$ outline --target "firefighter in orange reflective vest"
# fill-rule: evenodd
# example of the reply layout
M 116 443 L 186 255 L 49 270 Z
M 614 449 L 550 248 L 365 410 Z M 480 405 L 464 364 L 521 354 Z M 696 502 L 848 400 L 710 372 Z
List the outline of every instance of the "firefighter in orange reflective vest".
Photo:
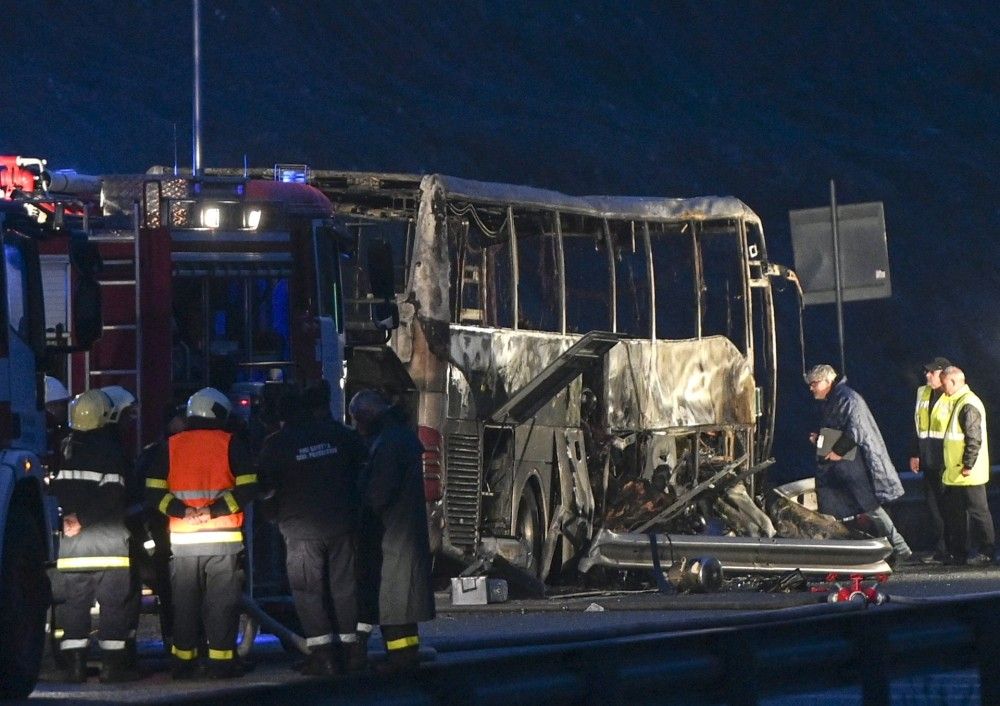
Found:
M 112 403 L 100 390 L 90 390 L 77 396 L 69 405 L 70 435 L 63 441 L 61 468 L 51 483 L 51 492 L 57 496 L 63 515 L 63 535 L 60 542 L 56 581 L 60 584 L 57 591 L 65 601 L 57 605 L 56 621 L 63 632 L 60 648 L 66 658 L 67 680 L 80 683 L 86 680 L 86 656 L 90 631 L 90 611 L 96 599 L 100 606 L 99 642 L 102 652 L 101 682 L 117 682 L 137 678 L 138 674 L 127 664 L 126 641 L 134 630 L 138 613 L 133 607 L 139 596 L 129 568 L 128 533 L 124 522 L 126 509 L 124 482 L 130 466 L 117 438 L 105 422 Z
M 234 656 L 244 572 L 241 567 L 243 510 L 255 495 L 257 481 L 249 451 L 242 441 L 223 428 L 233 407 L 227 396 L 213 388 L 203 388 L 191 396 L 187 403 L 187 429 L 171 437 L 152 461 L 146 480 L 147 501 L 168 517 L 172 551 L 171 584 L 174 606 L 172 658 L 172 672 L 175 679 L 193 678 L 196 674 L 202 634 L 207 641 L 208 677 L 227 678 L 242 675 L 242 668 Z

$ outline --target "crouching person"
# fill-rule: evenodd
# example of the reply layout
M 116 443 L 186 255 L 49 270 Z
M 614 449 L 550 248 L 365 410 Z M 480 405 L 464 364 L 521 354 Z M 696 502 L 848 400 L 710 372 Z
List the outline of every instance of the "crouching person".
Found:
M 325 382 L 306 390 L 299 400 L 291 394 L 285 401 L 282 417 L 288 421 L 266 440 L 259 459 L 259 470 L 264 493 L 270 497 L 286 546 L 286 569 L 296 609 L 311 654 L 300 670 L 304 675 L 333 676 L 347 668 L 360 669 L 365 663 L 355 631 L 358 615 L 357 607 L 354 548 L 357 516 L 357 476 L 366 457 L 364 445 L 355 433 L 332 418 L 330 411 L 330 390 Z
M 147 502 L 168 517 L 172 553 L 170 577 L 174 608 L 172 658 L 172 672 L 174 679 L 194 678 L 203 636 L 208 644 L 208 677 L 227 678 L 241 676 L 244 670 L 234 654 L 244 576 L 242 565 L 244 508 L 255 496 L 257 481 L 248 449 L 239 438 L 224 429 L 233 406 L 227 396 L 213 388 L 203 388 L 188 398 L 186 430 L 169 437 L 151 461 L 146 480 Z
M 124 482 L 129 470 L 125 454 L 117 438 L 105 424 L 111 405 L 107 396 L 99 390 L 90 390 L 77 396 L 69 405 L 70 435 L 62 442 L 62 466 L 50 485 L 62 508 L 63 524 L 57 567 L 65 601 L 56 607 L 56 621 L 63 631 L 60 649 L 65 657 L 68 682 L 86 681 L 86 658 L 91 626 L 91 608 L 96 600 L 101 605 L 98 638 L 102 659 L 100 678 L 101 682 L 120 682 L 138 678 L 138 673 L 127 662 L 126 641 L 136 628 L 138 593 L 130 570 Z
M 358 430 L 369 442 L 369 460 L 360 480 L 362 515 L 359 537 L 360 587 L 362 612 L 359 633 L 370 632 L 373 622 L 380 625 L 387 652 L 387 662 L 383 672 L 409 671 L 418 668 L 419 635 L 417 623 L 435 618 L 435 612 L 431 573 L 431 562 L 422 474 L 422 445 L 417 436 L 379 393 L 366 389 L 355 395 L 350 404 L 350 412 Z

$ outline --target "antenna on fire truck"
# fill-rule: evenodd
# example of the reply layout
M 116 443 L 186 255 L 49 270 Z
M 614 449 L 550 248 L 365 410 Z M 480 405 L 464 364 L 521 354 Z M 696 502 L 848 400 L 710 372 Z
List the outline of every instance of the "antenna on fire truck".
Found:
M 200 75 L 201 71 L 200 60 L 200 0 L 193 0 L 193 7 L 193 129 L 193 141 L 192 170 L 193 176 L 200 176 L 202 171 L 201 160 L 201 105 L 200 86 L 201 82 Z

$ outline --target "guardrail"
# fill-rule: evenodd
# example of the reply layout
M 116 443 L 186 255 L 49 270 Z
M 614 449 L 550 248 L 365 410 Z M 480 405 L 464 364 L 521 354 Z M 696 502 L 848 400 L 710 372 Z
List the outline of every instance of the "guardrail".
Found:
M 757 704 L 761 699 L 850 687 L 860 688 L 865 705 L 889 704 L 893 680 L 956 670 L 978 670 L 981 704 L 1000 704 L 1000 592 L 940 600 L 907 600 L 878 607 L 847 603 L 831 604 L 794 612 L 795 618 L 766 615 L 754 623 L 681 632 L 639 635 L 565 644 L 540 644 L 522 648 L 486 649 L 439 655 L 436 663 L 425 664 L 417 675 L 399 678 L 369 676 L 241 691 L 238 698 L 270 703 L 360 703 L 431 704 L 474 703 L 478 705 L 531 703 L 558 704 Z M 219 692 L 187 703 L 219 703 Z

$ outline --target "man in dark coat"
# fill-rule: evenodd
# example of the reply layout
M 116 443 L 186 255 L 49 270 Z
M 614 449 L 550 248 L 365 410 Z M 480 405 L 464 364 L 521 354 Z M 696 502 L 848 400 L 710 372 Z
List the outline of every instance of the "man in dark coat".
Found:
M 311 655 L 301 670 L 307 675 L 328 676 L 339 673 L 343 666 L 360 669 L 364 663 L 356 633 L 358 618 L 355 564 L 355 537 L 358 511 L 357 478 L 367 456 L 362 440 L 352 431 L 330 417 L 330 387 L 324 382 L 309 388 L 301 397 L 289 395 L 284 404 L 291 409 L 283 428 L 267 438 L 260 455 L 260 480 L 266 492 L 272 496 L 278 523 L 286 544 L 286 569 L 296 608 Z
M 360 633 L 376 622 L 380 625 L 388 656 L 387 669 L 393 671 L 416 669 L 418 665 L 419 640 L 417 623 L 433 619 L 435 615 L 421 458 L 424 449 L 415 433 L 378 392 L 366 390 L 355 395 L 350 404 L 350 412 L 359 432 L 369 440 L 369 460 L 359 484 L 362 502 L 359 559 L 361 566 L 360 596 L 377 597 L 377 606 L 373 601 L 361 605 Z
M 873 534 L 887 537 L 893 548 L 893 555 L 896 560 L 907 560 L 913 553 L 882 506 L 903 496 L 904 491 L 872 413 L 861 396 L 846 384 L 846 378 L 838 379 L 832 366 L 821 364 L 811 369 L 807 375 L 807 381 L 814 398 L 822 402 L 821 414 L 822 426 L 839 431 L 840 436 L 831 449 L 818 463 L 817 479 L 817 496 L 821 511 L 841 519 L 858 520 L 857 515 L 864 515 L 874 526 Z M 811 441 L 816 442 L 819 434 L 814 434 Z M 853 458 L 847 458 L 855 451 Z

